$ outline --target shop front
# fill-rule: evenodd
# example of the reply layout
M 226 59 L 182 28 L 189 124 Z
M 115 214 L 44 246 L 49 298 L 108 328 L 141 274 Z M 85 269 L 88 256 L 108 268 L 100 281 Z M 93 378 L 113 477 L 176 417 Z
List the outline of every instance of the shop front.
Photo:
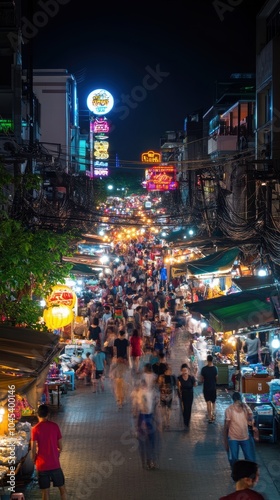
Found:
M 30 329 L 5 327 L 0 326 L 0 333 L 1 350 L 0 365 L 0 478 L 2 486 L 9 485 L 9 478 L 13 477 L 15 482 L 21 470 L 28 465 L 30 469 L 28 473 L 32 474 L 33 466 L 29 458 L 31 427 L 37 420 L 36 414 L 38 405 L 44 392 L 45 383 L 50 365 L 54 357 L 60 353 L 62 348 L 56 335 L 49 333 L 35 331 Z
M 235 293 L 228 296 L 210 300 L 195 304 L 191 307 L 191 311 L 197 315 L 199 311 L 208 321 L 215 332 L 216 348 L 216 365 L 222 359 L 229 369 L 229 360 L 235 369 L 234 380 L 234 388 L 242 393 L 244 402 L 252 405 L 259 430 L 261 440 L 269 440 L 276 443 L 279 427 L 280 391 L 279 379 L 275 379 L 274 360 L 275 350 L 279 348 L 279 341 L 280 333 L 277 309 L 278 299 L 278 293 L 276 285 L 268 285 L 264 288 Z M 243 346 L 248 336 L 259 339 L 259 352 L 261 359 L 257 364 L 249 364 L 246 354 L 243 350 Z M 270 388 L 274 386 L 274 392 Z

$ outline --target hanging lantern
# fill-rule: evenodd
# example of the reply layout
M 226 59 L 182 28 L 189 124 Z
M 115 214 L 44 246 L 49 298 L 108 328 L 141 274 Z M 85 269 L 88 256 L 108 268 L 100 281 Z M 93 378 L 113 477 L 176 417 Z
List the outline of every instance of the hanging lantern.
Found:
M 74 291 L 69 287 L 65 285 L 60 284 L 53 287 L 51 292 L 49 296 L 47 297 L 46 302 L 48 307 L 60 305 L 68 306 L 68 307 L 72 308 L 75 306 L 76 302 L 76 295 Z
M 74 320 L 74 315 L 73 311 L 70 307 L 63 305 L 58 306 L 50 307 L 44 310 L 43 314 L 43 318 L 48 328 L 52 330 L 58 329 L 70 324 Z

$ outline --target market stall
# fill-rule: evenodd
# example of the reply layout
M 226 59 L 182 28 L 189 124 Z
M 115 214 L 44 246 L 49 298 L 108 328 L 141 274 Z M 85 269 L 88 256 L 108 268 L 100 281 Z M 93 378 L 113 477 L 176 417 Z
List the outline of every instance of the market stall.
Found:
M 17 475 L 26 462 L 29 453 L 30 441 L 30 432 L 32 423 L 28 420 L 32 417 L 36 422 L 36 411 L 44 390 L 44 386 L 50 364 L 54 357 L 60 353 L 63 346 L 59 342 L 59 338 L 54 334 L 23 328 L 1 327 L 0 332 L 1 351 L 0 364 L 0 434 L 1 441 L 0 450 L 0 469 L 2 485 L 8 481 L 7 474 L 12 470 L 15 480 Z
M 280 380 L 271 378 L 271 380 L 265 382 L 265 393 L 260 393 L 244 392 L 242 396 L 244 402 L 246 402 L 251 408 L 254 413 L 255 422 L 258 430 L 259 440 L 262 441 L 269 441 L 275 443 L 279 439 L 280 419 Z

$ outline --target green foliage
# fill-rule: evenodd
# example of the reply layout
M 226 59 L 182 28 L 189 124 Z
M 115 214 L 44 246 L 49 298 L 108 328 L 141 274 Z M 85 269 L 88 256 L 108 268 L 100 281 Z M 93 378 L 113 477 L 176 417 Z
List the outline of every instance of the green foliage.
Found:
M 73 265 L 62 261 L 62 256 L 69 256 L 73 253 L 69 249 L 73 235 L 68 233 L 63 235 L 41 230 L 33 232 L 24 228 L 21 223 L 9 219 L 0 222 L 0 251 L 1 255 L 0 266 L 0 321 L 13 325 L 20 324 L 34 328 L 41 329 L 40 325 L 36 326 L 43 310 L 33 298 L 43 299 L 48 295 L 53 285 L 64 282 Z

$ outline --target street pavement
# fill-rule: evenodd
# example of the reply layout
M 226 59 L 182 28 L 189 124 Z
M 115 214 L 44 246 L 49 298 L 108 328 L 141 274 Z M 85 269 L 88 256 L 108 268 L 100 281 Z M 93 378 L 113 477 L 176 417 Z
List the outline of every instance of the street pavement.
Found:
M 222 496 L 234 491 L 234 484 L 230 476 L 230 468 L 223 445 L 222 430 L 225 408 L 232 402 L 230 392 L 223 386 L 218 386 L 217 415 L 215 423 L 209 424 L 206 415 L 206 405 L 203 398 L 201 385 L 195 388 L 195 393 L 190 430 L 184 431 L 177 396 L 173 404 L 170 430 L 162 432 L 159 470 L 144 470 L 141 464 L 129 401 L 122 409 L 117 409 L 112 390 L 110 379 L 106 378 L 105 385 L 105 392 L 93 394 L 91 386 L 84 386 L 80 380 L 76 384 L 76 389 L 62 396 L 60 409 L 53 408 L 51 418 L 59 424 L 62 432 L 64 449 L 61 455 L 61 463 L 65 476 L 69 500 L 97 499 L 102 500 L 192 500 L 218 499 Z M 267 500 L 275 500 L 280 498 L 280 444 L 278 439 L 277 443 L 265 442 L 256 443 L 257 460 L 260 467 L 260 480 L 255 489 L 263 494 Z M 187 335 L 180 330 L 172 349 L 170 361 L 174 375 L 180 375 L 180 365 L 187 360 Z M 24 488 L 19 483 L 16 491 L 24 491 L 25 500 L 34 500 L 42 498 L 34 475 L 34 479 Z M 51 488 L 51 499 L 55 500 L 61 498 L 57 488 Z

